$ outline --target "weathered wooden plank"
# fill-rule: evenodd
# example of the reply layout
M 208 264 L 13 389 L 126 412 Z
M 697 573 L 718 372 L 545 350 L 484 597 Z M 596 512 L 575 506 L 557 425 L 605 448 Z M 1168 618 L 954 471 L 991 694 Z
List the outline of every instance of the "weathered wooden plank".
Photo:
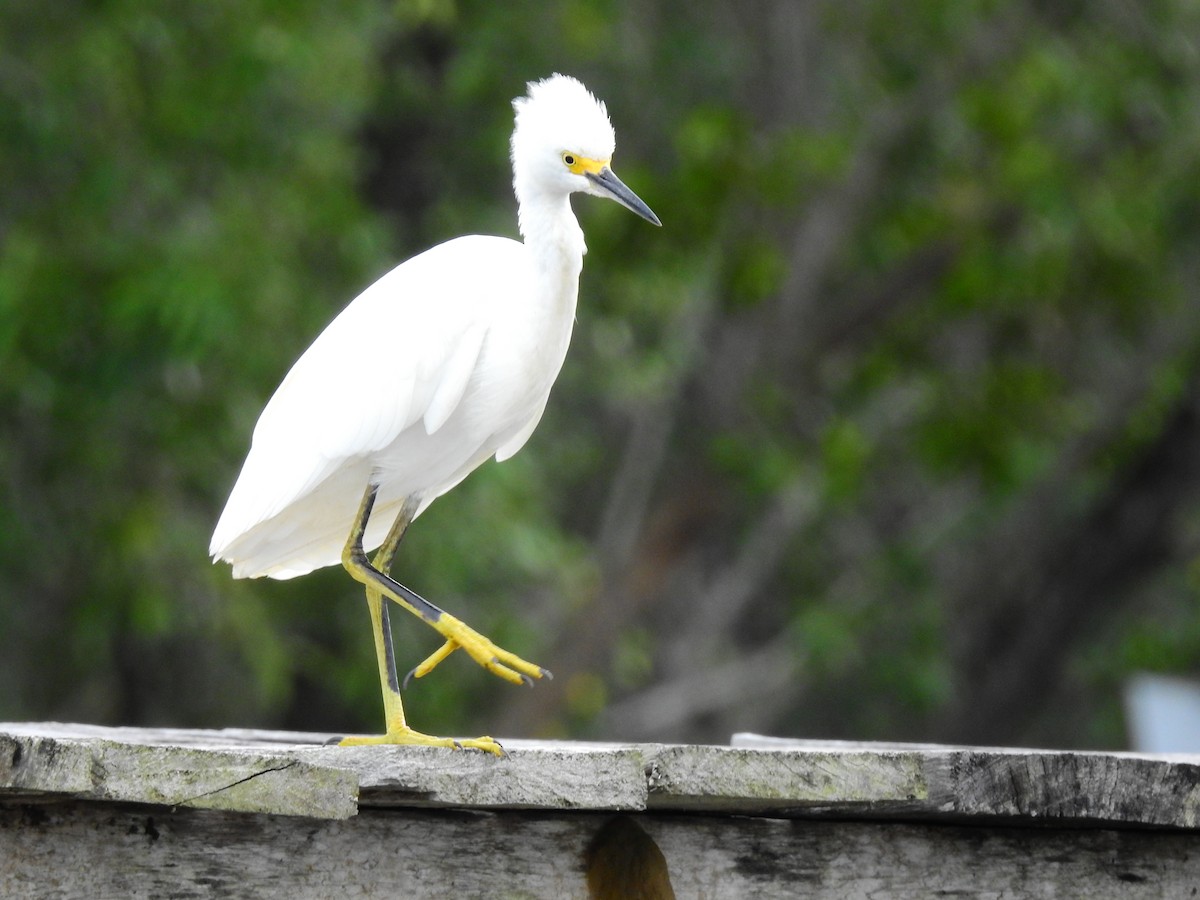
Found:
M 0 799 L 36 792 L 103 800 L 199 806 L 335 818 L 353 814 L 355 795 L 362 807 L 466 807 L 478 809 L 559 809 L 684 811 L 751 815 L 929 819 L 941 821 L 1052 822 L 1200 828 L 1200 758 L 1168 759 L 1127 754 L 781 741 L 738 736 L 739 747 L 598 744 L 574 742 L 507 741 L 507 757 L 432 748 L 327 746 L 326 735 L 238 732 L 147 731 L 39 724 L 0 725 Z
M 357 812 L 358 780 L 353 772 L 276 755 L 233 751 L 134 744 L 101 739 L 78 739 L 22 736 L 0 733 L 0 796 L 60 795 L 81 799 L 138 802 L 174 807 L 179 806 L 346 819 Z
M 0 807 L 0 896 L 60 900 L 106 897 L 132 898 L 285 896 L 297 900 L 350 896 L 546 898 L 586 898 L 588 847 L 612 816 L 603 814 L 368 809 L 352 820 L 312 820 L 221 811 L 136 807 L 120 804 L 75 803 Z M 867 897 L 1058 898 L 1189 898 L 1200 881 L 1200 861 L 1194 833 L 1139 830 L 988 828 L 892 822 L 819 821 L 696 815 L 636 814 L 628 818 L 660 848 L 677 898 L 808 898 L 826 900 Z
M 748 752 L 777 753 L 785 760 L 795 753 L 823 758 L 831 754 L 847 766 L 862 753 L 884 765 L 888 759 L 919 759 L 921 780 L 928 786 L 927 796 L 913 804 L 885 804 L 876 811 L 933 817 L 947 821 L 978 818 L 994 822 L 1022 820 L 1141 825 L 1186 828 L 1200 828 L 1200 756 L 1184 754 L 1159 755 L 1107 752 L 1056 751 L 1020 748 L 987 748 L 913 744 L 871 744 L 783 739 L 744 734 L 734 736 L 732 743 Z
M 766 815 L 812 814 L 815 810 L 838 808 L 852 814 L 919 811 L 928 807 L 929 792 L 923 758 L 920 753 L 883 751 L 762 750 L 700 746 L 667 746 L 650 755 L 648 770 L 649 808 Z
M 637 746 L 513 741 L 506 757 L 436 748 L 381 746 L 342 747 L 326 745 L 326 735 L 293 735 L 290 743 L 284 742 L 285 733 L 274 733 L 264 742 L 245 732 L 141 731 L 135 728 L 0 723 L 0 796 L 33 792 L 96 799 L 339 818 L 355 814 L 357 801 L 372 806 L 644 810 L 647 794 L 643 750 Z
M 500 758 L 485 753 L 448 751 L 442 748 L 369 746 L 308 748 L 292 751 L 291 756 L 319 766 L 340 767 L 357 773 L 363 806 L 446 807 L 529 809 L 643 810 L 646 806 L 645 750 L 636 746 L 508 741 L 504 745 L 508 754 Z

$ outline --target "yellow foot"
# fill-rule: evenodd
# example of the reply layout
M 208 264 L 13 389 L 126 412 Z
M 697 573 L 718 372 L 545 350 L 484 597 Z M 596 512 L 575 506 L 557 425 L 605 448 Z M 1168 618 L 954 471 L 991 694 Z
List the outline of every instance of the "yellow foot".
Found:
M 384 745 L 402 745 L 443 747 L 456 750 L 473 749 L 491 753 L 498 756 L 504 756 L 505 752 L 500 744 L 492 738 L 487 736 L 471 739 L 456 739 L 431 736 L 406 727 L 391 729 L 384 735 L 358 735 L 348 736 L 339 741 L 339 746 Z
M 443 613 L 437 621 L 430 624 L 446 638 L 446 643 L 406 676 L 405 685 L 413 677 L 420 678 L 425 676 L 457 649 L 462 648 L 478 664 L 494 674 L 515 684 L 533 684 L 533 679 L 552 678 L 552 674 L 547 670 L 499 647 L 487 638 L 451 615 Z

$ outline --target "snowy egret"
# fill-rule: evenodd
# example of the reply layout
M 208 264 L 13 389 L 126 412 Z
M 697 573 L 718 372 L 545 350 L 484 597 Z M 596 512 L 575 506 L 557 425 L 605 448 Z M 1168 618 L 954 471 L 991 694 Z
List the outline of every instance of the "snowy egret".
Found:
M 501 754 L 500 745 L 490 737 L 458 741 L 415 732 L 404 719 L 385 598 L 413 613 L 441 634 L 444 644 L 409 674 L 422 678 L 459 647 L 486 669 L 515 684 L 529 683 L 550 673 L 507 651 L 390 577 L 391 565 L 406 528 L 434 501 L 491 456 L 502 462 L 522 448 L 539 421 L 566 354 L 574 319 L 585 243 L 568 198 L 577 191 L 614 200 L 658 226 L 660 220 L 610 169 L 616 139 L 604 105 L 574 78 L 558 75 L 528 85 L 528 95 L 514 100 L 515 122 L 510 151 L 521 241 L 477 234 L 453 239 L 404 262 L 367 288 L 332 321 L 291 369 L 263 411 L 253 433 L 252 446 L 213 535 L 209 553 L 232 564 L 234 577 L 290 578 L 339 562 L 366 588 L 383 693 L 386 733 L 345 739 L 344 743 L 392 743 L 474 748 Z M 379 547 L 372 561 L 365 552 Z

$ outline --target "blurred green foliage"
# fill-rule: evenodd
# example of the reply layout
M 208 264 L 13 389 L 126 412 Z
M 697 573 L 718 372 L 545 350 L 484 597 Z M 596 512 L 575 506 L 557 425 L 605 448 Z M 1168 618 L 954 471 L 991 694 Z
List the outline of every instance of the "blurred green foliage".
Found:
M 507 158 L 511 98 L 551 70 L 575 73 L 607 101 L 619 138 L 616 167 L 666 223 L 655 232 L 611 203 L 575 202 L 589 242 L 575 343 L 539 433 L 516 459 L 481 471 L 433 507 L 405 541 L 398 576 L 503 644 L 560 672 L 559 682 L 526 700 L 457 660 L 411 689 L 414 723 L 433 731 L 523 730 L 723 740 L 732 727 L 927 739 L 977 736 L 953 711 L 986 695 L 972 668 L 990 625 L 980 605 L 1040 628 L 1036 602 L 1012 601 L 1053 567 L 1055 540 L 1086 531 L 1089 513 L 1116 496 L 1197 388 L 1196 254 L 1200 220 L 1200 12 L 1185 0 L 1083 4 L 959 2 L 809 4 L 588 0 L 507 5 L 458 0 L 202 4 L 17 0 L 0 7 L 0 651 L 0 716 L 136 723 L 375 729 L 379 701 L 367 618 L 357 588 L 338 570 L 290 582 L 236 582 L 205 558 L 209 535 L 264 401 L 309 340 L 369 281 L 424 246 L 466 231 L 516 234 Z M 1045 705 L 1068 702 L 1085 711 L 1061 730 L 1012 718 L 1000 737 L 1119 744 L 1112 686 L 1134 668 L 1195 669 L 1200 610 L 1193 570 L 1200 490 L 1179 484 L 1164 556 L 1127 545 L 1133 580 L 1067 644 Z M 726 707 L 668 708 L 653 735 L 633 724 L 653 688 L 742 663 L 781 641 L 794 661 L 788 689 L 760 698 L 753 677 Z M 399 659 L 416 663 L 435 644 L 407 621 L 396 627 Z M 404 352 L 401 336 L 381 336 L 373 352 Z M 1022 551 L 998 560 L 995 548 L 1014 532 Z

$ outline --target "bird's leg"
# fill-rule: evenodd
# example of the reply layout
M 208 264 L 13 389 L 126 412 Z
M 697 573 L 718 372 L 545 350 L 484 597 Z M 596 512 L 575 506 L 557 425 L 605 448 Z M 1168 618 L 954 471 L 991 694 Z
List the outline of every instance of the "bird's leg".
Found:
M 397 676 L 388 609 L 380 592 L 374 587 L 366 586 L 366 597 L 372 623 L 384 705 L 386 732 L 390 734 L 408 730 L 405 719 L 400 691 L 401 687 Z M 394 556 L 408 524 L 411 520 L 411 515 L 405 517 L 407 503 L 373 561 L 373 565 L 385 572 L 389 570 Z
M 378 489 L 372 485 L 365 493 L 356 522 L 343 552 L 343 563 L 348 572 L 365 586 L 368 605 L 372 619 L 388 733 L 379 737 L 348 737 L 343 743 L 407 743 L 474 748 L 502 754 L 499 744 L 489 737 L 463 741 L 429 737 L 406 726 L 392 647 L 387 607 L 382 600 L 386 597 L 424 620 L 446 638 L 446 643 L 405 678 L 422 677 L 460 646 L 478 663 L 499 676 L 515 683 L 532 683 L 532 677 L 550 676 L 549 672 L 508 652 L 387 575 L 400 542 L 416 511 L 416 504 L 406 501 L 373 562 L 368 560 L 361 545 Z
M 383 744 L 403 744 L 446 747 L 455 749 L 472 748 L 503 755 L 503 750 L 498 742 L 489 737 L 463 740 L 436 737 L 415 731 L 407 725 L 404 713 L 400 685 L 396 670 L 388 610 L 378 586 L 366 584 L 366 597 L 372 621 L 385 713 L 385 734 L 369 736 L 350 736 L 342 740 L 342 745 Z M 372 563 L 373 568 L 387 572 L 390 568 L 400 542 L 411 520 L 414 508 L 406 502 Z M 356 537 L 360 548 L 365 524 L 364 520 L 359 522 L 352 537 Z
M 420 618 L 446 638 L 446 644 L 410 673 L 410 677 L 422 677 L 460 646 L 480 665 L 497 676 L 516 684 L 530 684 L 534 678 L 551 677 L 548 671 L 501 648 L 458 619 L 442 610 L 371 564 L 362 548 L 362 541 L 374 502 L 377 488 L 370 486 L 364 496 L 356 524 L 343 551 L 343 565 L 352 576 L 366 587 L 374 587 L 384 596 Z M 401 534 L 413 515 L 402 512 L 401 517 L 409 520 L 393 526 L 393 531 L 400 529 Z

